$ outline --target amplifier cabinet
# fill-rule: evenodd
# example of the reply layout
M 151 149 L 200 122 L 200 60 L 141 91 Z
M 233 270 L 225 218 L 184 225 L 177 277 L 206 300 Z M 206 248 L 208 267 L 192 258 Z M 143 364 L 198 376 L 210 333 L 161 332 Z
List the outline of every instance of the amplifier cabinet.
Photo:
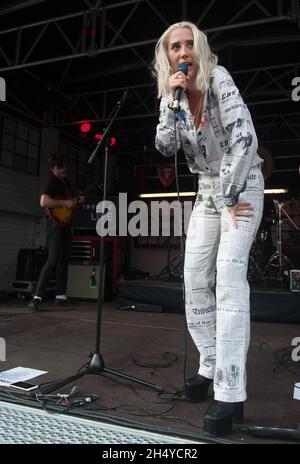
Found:
M 67 292 L 68 297 L 78 299 L 95 301 L 98 299 L 99 277 L 99 266 L 95 266 L 82 264 L 69 264 L 68 269 Z M 113 296 L 112 287 L 112 266 L 109 262 L 104 264 L 103 273 L 102 301 L 106 301 L 111 300 Z
M 36 249 L 20 249 L 18 253 L 16 275 L 16 281 L 37 281 L 42 268 L 47 259 L 48 255 L 48 250 L 45 248 L 38 248 Z

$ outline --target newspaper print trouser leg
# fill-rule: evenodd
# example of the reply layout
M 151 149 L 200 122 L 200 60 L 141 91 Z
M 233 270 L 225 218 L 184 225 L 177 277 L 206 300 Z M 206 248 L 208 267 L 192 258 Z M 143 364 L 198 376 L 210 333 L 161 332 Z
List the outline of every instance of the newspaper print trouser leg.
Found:
M 246 360 L 250 337 L 250 319 L 249 286 L 247 280 L 247 271 L 250 250 L 262 217 L 263 207 L 264 182 L 260 167 L 252 168 L 247 180 L 247 189 L 239 196 L 239 202 L 250 202 L 253 207 L 253 218 L 238 217 L 238 228 L 234 228 L 231 217 L 223 203 L 219 178 L 200 174 L 198 194 L 191 217 L 187 234 L 184 273 L 186 296 L 186 315 L 189 332 L 200 354 L 199 374 L 209 378 L 214 378 L 215 399 L 228 402 L 237 402 L 246 400 Z

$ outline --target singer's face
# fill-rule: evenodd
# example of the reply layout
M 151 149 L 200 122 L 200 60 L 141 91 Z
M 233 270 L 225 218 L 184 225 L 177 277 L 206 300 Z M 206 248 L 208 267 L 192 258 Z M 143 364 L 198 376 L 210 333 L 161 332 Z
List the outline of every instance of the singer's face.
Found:
M 177 69 L 180 64 L 185 63 L 188 65 L 188 74 L 190 78 L 189 81 L 193 81 L 192 77 L 195 77 L 197 72 L 198 66 L 194 58 L 194 39 L 193 34 L 191 29 L 186 27 L 182 28 L 176 28 L 169 34 L 167 48 L 167 54 L 170 65 L 174 73 L 175 73 Z

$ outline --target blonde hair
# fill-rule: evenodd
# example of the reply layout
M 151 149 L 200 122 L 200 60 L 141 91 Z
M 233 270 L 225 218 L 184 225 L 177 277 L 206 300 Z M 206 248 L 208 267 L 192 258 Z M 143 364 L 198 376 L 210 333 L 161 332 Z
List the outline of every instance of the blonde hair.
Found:
M 173 71 L 170 66 L 167 54 L 167 49 L 169 36 L 172 31 L 178 28 L 188 28 L 192 31 L 194 39 L 194 46 L 193 50 L 195 59 L 198 65 L 198 69 L 195 83 L 196 89 L 205 92 L 208 88 L 210 75 L 213 68 L 217 63 L 218 59 L 216 55 L 212 53 L 205 34 L 197 28 L 195 24 L 188 21 L 183 21 L 171 25 L 162 35 L 158 41 L 155 48 L 154 70 L 153 73 L 157 80 L 158 93 L 158 97 L 165 96 L 170 92 L 168 80 Z

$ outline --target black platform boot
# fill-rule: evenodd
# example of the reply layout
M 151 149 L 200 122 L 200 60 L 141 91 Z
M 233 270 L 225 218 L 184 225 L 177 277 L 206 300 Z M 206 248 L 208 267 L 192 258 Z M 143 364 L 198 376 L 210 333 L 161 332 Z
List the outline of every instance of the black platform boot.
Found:
M 231 403 L 219 401 L 214 401 L 207 410 L 204 416 L 204 430 L 212 435 L 217 436 L 223 436 L 233 431 L 233 423 L 243 423 L 243 402 L 239 402 Z
M 183 390 L 186 398 L 193 402 L 198 402 L 205 401 L 207 397 L 209 386 L 213 380 L 205 377 L 199 374 L 186 380 L 184 386 Z

